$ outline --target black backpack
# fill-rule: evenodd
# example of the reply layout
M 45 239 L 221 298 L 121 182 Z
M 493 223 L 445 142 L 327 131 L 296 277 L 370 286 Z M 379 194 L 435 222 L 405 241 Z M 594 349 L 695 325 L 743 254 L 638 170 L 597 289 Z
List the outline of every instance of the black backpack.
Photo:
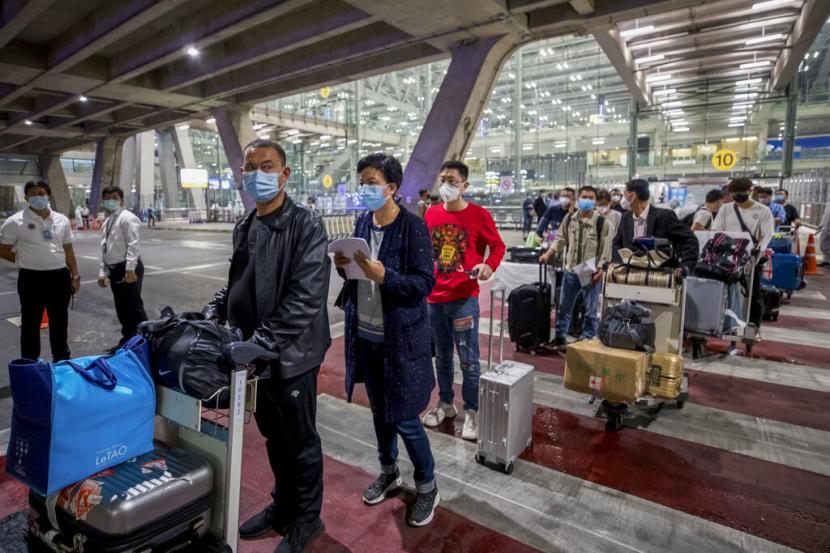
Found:
M 749 240 L 741 238 L 732 238 L 724 233 L 720 232 L 710 239 L 705 245 L 693 272 L 698 277 L 714 279 L 730 284 L 737 282 L 742 278 L 745 265 L 749 262 L 751 256 Z
M 599 337 L 603 344 L 609 347 L 640 351 L 653 351 L 655 347 L 656 331 L 656 326 L 650 310 L 637 302 L 630 300 L 623 301 L 609 309 L 601 321 L 599 331 Z

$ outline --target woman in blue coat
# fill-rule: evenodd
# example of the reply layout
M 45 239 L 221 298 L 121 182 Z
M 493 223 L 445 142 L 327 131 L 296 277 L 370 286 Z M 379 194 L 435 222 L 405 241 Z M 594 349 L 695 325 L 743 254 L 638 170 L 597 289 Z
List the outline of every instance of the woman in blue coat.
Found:
M 402 178 L 402 165 L 393 157 L 380 152 L 361 159 L 357 166 L 361 184 L 360 197 L 369 211 L 357 219 L 354 236 L 364 238 L 371 248 L 369 257 L 359 251 L 352 260 L 342 255 L 335 255 L 335 264 L 341 272 L 350 263 L 356 263 L 369 280 L 348 280 L 345 289 L 346 389 L 350 401 L 355 383 L 364 382 L 369 398 L 378 445 L 381 474 L 368 488 L 362 498 L 369 506 L 382 502 L 388 493 L 403 484 L 397 465 L 398 452 L 397 440 L 400 435 L 414 466 L 417 497 L 408 517 L 408 524 L 422 527 L 432 520 L 439 497 L 434 475 L 434 461 L 428 438 L 418 415 L 427 407 L 435 383 L 431 357 L 430 330 L 426 299 L 434 284 L 434 259 L 428 229 L 421 219 L 396 203 L 395 196 Z

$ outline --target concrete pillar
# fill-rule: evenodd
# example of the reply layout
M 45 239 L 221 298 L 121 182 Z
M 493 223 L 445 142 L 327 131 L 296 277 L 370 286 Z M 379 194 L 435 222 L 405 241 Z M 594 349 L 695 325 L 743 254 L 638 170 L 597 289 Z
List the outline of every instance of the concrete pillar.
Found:
M 175 148 L 176 161 L 179 168 L 196 169 L 197 165 L 195 159 L 189 133 L 189 129 L 185 129 L 178 127 L 171 129 L 173 141 Z M 186 189 L 189 197 L 190 205 L 199 213 L 203 213 L 206 221 L 208 214 L 207 198 L 206 197 L 207 189 Z M 201 215 L 196 218 L 201 220 Z
M 786 87 L 786 111 L 783 154 L 782 172 L 781 179 L 792 177 L 794 149 L 795 128 L 797 117 L 797 94 L 793 82 Z
M 175 146 L 173 138 L 173 131 L 170 127 L 158 132 L 159 150 L 159 162 L 160 176 L 163 192 L 164 203 L 162 208 L 173 208 L 178 207 L 178 169 L 176 159 Z
M 101 199 L 101 189 L 111 186 L 116 182 L 116 176 L 120 176 L 120 165 L 121 163 L 123 138 L 119 137 L 107 137 L 98 140 L 96 147 L 96 152 L 90 192 L 90 213 L 93 218 L 97 217 L 99 204 Z
M 223 147 L 232 170 L 236 184 L 239 188 L 242 182 L 241 171 L 244 161 L 242 148 L 257 138 L 250 115 L 251 106 L 235 105 L 228 105 L 212 110 Z M 239 194 L 247 210 L 255 206 L 255 201 L 240 189 Z
M 40 164 L 42 177 L 50 186 L 52 193 L 53 209 L 73 219 L 72 209 L 73 208 L 67 182 L 60 160 L 60 155 L 50 155 L 40 155 Z
M 523 164 L 523 122 L 522 97 L 523 95 L 522 52 L 521 48 L 515 53 L 515 61 L 516 59 L 513 99 L 513 137 L 512 144 L 514 169 L 513 170 L 513 182 L 514 190 L 519 192 L 523 190 L 522 177 L 521 172 Z
M 154 142 L 155 136 L 155 131 L 146 131 L 135 136 L 136 148 L 136 191 L 137 207 L 143 207 L 154 206 L 155 178 L 155 146 Z
M 419 188 L 431 186 L 437 178 L 441 164 L 447 159 L 462 160 L 477 130 L 477 125 L 481 112 L 488 101 L 493 87 L 504 62 L 519 44 L 520 37 L 512 35 L 501 35 L 461 43 L 451 49 L 451 62 L 404 173 L 401 195 L 412 208 L 418 199 L 417 192 Z
M 119 170 L 119 177 L 117 180 L 118 185 L 124 192 L 125 196 L 124 198 L 126 207 L 131 208 L 137 205 L 137 201 L 132 191 L 135 186 L 136 158 L 136 140 L 134 136 L 125 138 L 122 148 L 122 153 L 121 162 Z
M 632 97 L 631 102 L 628 153 L 628 176 L 629 180 L 633 179 L 637 173 L 638 136 L 639 103 Z

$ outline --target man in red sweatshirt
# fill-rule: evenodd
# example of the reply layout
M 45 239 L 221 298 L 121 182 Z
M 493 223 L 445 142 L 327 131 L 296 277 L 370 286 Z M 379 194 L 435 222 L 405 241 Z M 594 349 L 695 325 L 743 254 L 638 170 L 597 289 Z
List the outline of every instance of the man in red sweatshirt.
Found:
M 453 351 L 457 349 L 463 375 L 462 392 L 465 414 L 462 438 L 469 440 L 478 440 L 478 402 L 480 369 L 478 328 L 479 322 L 479 280 L 488 280 L 504 258 L 505 246 L 488 211 L 479 206 L 466 202 L 462 196 L 469 186 L 467 166 L 461 162 L 449 161 L 442 166 L 440 177 L 440 193 L 444 203 L 427 211 L 425 220 L 431 234 L 436 262 L 436 283 L 428 299 L 433 340 L 436 350 L 436 370 L 440 393 L 438 406 L 425 414 L 423 422 L 426 426 L 436 427 L 447 417 L 453 418 L 458 414 L 454 405 L 454 374 Z M 489 256 L 484 258 L 489 247 Z

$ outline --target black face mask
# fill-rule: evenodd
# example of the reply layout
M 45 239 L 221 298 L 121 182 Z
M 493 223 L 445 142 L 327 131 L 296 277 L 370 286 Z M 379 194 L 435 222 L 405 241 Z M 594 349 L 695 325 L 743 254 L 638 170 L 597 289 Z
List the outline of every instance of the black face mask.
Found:
M 745 193 L 740 193 L 742 194 L 733 194 L 733 198 L 736 203 L 741 203 L 746 202 L 749 198 L 749 194 Z

